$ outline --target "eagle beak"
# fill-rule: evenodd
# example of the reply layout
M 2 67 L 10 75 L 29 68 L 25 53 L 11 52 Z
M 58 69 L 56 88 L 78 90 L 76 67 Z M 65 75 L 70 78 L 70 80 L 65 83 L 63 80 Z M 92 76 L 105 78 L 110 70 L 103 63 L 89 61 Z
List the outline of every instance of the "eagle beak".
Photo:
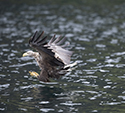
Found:
M 24 52 L 23 57 L 28 56 L 28 55 L 29 54 L 25 53 Z

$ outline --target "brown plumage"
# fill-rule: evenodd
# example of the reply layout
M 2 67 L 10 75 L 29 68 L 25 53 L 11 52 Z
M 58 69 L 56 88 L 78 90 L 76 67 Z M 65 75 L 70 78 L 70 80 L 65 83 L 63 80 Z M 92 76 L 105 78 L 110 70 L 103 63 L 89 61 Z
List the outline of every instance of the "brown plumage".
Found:
M 34 35 L 30 38 L 29 43 L 29 45 L 37 50 L 38 52 L 29 51 L 23 54 L 23 56 L 30 56 L 34 57 L 38 64 L 41 70 L 40 74 L 37 74 L 37 75 L 31 72 L 30 73 L 30 74 L 35 76 L 41 81 L 45 82 L 49 82 L 49 78 L 59 78 L 61 74 L 62 75 L 64 75 L 65 74 L 61 72 L 64 71 L 64 73 L 67 68 L 64 67 L 70 64 L 70 58 L 73 52 L 71 51 L 69 51 L 63 48 L 68 45 L 63 45 L 64 42 L 66 38 L 64 37 L 62 38 L 61 36 L 57 38 L 55 38 L 55 34 L 48 43 L 46 42 L 47 36 L 43 37 L 44 32 L 42 32 L 39 36 L 37 32 L 37 30 Z

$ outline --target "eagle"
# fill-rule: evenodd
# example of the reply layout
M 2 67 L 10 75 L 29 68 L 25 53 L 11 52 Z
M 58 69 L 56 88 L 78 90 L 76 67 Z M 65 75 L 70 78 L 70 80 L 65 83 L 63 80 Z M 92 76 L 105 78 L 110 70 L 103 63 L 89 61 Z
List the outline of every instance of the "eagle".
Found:
M 49 78 L 57 78 L 57 80 L 60 76 L 65 75 L 68 69 L 77 64 L 70 64 L 71 55 L 73 54 L 73 51 L 70 51 L 64 48 L 66 47 L 70 44 L 68 43 L 64 43 L 66 39 L 66 37 L 61 37 L 60 35 L 57 39 L 55 34 L 47 43 L 47 40 L 48 36 L 43 36 L 44 32 L 44 30 L 42 33 L 38 33 L 38 31 L 36 31 L 33 36 L 29 39 L 29 45 L 34 48 L 38 52 L 28 51 L 23 54 L 23 57 L 28 56 L 30 56 L 34 58 L 38 64 L 38 67 L 39 65 L 41 71 L 39 75 L 38 73 L 33 71 L 29 71 L 30 75 L 37 77 L 40 81 L 46 82 L 50 82 Z

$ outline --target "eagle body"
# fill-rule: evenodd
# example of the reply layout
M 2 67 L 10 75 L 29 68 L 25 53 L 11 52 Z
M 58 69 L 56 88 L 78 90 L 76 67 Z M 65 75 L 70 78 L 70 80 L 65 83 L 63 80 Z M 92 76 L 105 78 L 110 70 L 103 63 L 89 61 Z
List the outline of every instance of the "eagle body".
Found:
M 39 80 L 45 82 L 49 82 L 49 78 L 58 78 L 66 73 L 62 73 L 62 71 L 65 72 L 66 68 L 64 67 L 70 64 L 70 59 L 73 52 L 65 49 L 63 48 L 67 46 L 67 44 L 63 44 L 66 38 L 65 37 L 63 38 L 61 37 L 55 38 L 55 35 L 51 38 L 49 42 L 46 41 L 47 37 L 48 36 L 43 37 L 43 31 L 39 36 L 37 32 L 37 30 L 34 35 L 30 38 L 29 43 L 29 45 L 37 50 L 38 52 L 28 51 L 22 55 L 25 56 L 29 56 L 34 57 L 34 58 L 38 64 L 41 70 L 40 74 L 37 74 L 30 72 L 32 76 L 33 75 L 36 76 Z

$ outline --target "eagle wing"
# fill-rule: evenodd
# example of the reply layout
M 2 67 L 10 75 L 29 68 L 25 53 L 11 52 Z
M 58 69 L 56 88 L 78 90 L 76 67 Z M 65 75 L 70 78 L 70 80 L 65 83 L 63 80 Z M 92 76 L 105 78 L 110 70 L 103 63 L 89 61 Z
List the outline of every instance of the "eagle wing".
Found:
M 46 61 L 51 65 L 56 66 L 62 66 L 66 65 L 70 63 L 70 58 L 72 54 L 72 51 L 69 51 L 63 48 L 66 45 L 62 45 L 66 38 L 65 37 L 63 38 L 61 37 L 55 38 L 55 34 L 48 43 L 46 42 L 47 36 L 43 37 L 44 31 L 39 35 L 38 34 L 37 30 L 34 35 L 32 35 L 34 36 L 30 38 L 29 43 L 30 45 L 36 49 L 39 53 L 41 57 L 43 62 Z

